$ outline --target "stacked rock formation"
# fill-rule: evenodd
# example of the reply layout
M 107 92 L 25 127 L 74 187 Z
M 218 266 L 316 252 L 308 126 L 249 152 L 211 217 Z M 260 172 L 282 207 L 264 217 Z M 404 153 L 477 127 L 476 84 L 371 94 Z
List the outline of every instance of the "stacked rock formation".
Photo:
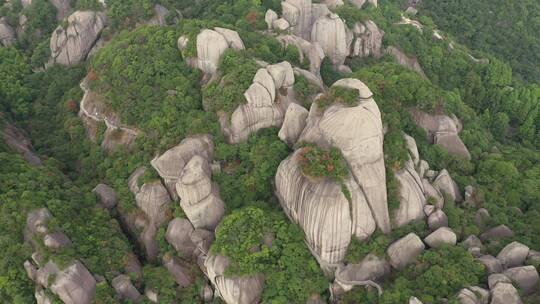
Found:
M 281 126 L 288 106 L 294 99 L 294 92 L 293 87 L 295 80 L 294 72 L 290 63 L 285 61 L 277 64 L 267 66 L 258 70 L 254 77 L 252 85 L 248 88 L 244 94 L 247 103 L 241 105 L 234 110 L 230 118 L 226 115 L 221 115 L 220 120 L 221 128 L 230 143 L 238 143 L 247 139 L 250 134 L 255 132 L 260 129 L 275 126 Z
M 333 85 L 358 90 L 360 96 L 357 106 L 347 107 L 340 104 L 332 105 L 323 111 L 318 109 L 316 101 L 312 106 L 304 129 L 299 137 L 298 142 L 313 143 L 323 148 L 336 147 L 341 151 L 351 172 L 343 182 L 350 192 L 349 200 L 343 193 L 341 185 L 331 180 L 313 180 L 303 174 L 298 163 L 298 151 L 281 163 L 276 174 L 276 193 L 286 214 L 304 230 L 309 247 L 324 269 L 331 271 L 343 259 L 352 235 L 363 240 L 371 235 L 377 225 L 385 232 L 391 231 L 386 199 L 386 186 L 382 147 L 383 139 L 382 124 L 379 111 L 370 91 L 363 83 L 355 79 L 342 79 Z
M 62 267 L 51 260 L 45 262 L 42 258 L 39 249 L 38 239 L 42 240 L 45 246 L 56 249 L 68 246 L 72 243 L 67 236 L 62 232 L 50 232 L 48 226 L 48 222 L 52 219 L 52 215 L 47 208 L 41 208 L 30 212 L 27 216 L 26 227 L 24 233 L 25 240 L 32 245 L 35 252 L 32 256 L 33 260 L 29 260 L 25 261 L 24 266 L 28 276 L 36 285 L 36 301 L 42 300 L 45 303 L 50 303 L 51 299 L 45 294 L 44 289 L 48 289 L 54 294 L 58 296 L 64 303 L 71 304 L 79 303 L 84 304 L 89 304 L 93 299 L 96 287 L 96 280 L 83 264 L 77 260 L 71 261 L 66 267 Z

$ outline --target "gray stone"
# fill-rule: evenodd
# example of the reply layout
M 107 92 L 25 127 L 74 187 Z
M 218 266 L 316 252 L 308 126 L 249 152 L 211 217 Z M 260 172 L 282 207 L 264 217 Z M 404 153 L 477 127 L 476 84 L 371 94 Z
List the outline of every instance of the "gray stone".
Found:
M 194 278 L 191 272 L 189 265 L 187 265 L 178 258 L 167 255 L 163 256 L 163 264 L 175 280 L 175 281 L 179 286 L 184 288 L 190 285 L 194 282 Z
M 176 218 L 169 222 L 166 233 L 165 237 L 168 243 L 172 245 L 181 255 L 183 257 L 190 257 L 196 249 L 196 244 L 192 241 L 191 236 L 194 230 L 193 225 L 186 219 L 180 218 Z
M 297 140 L 304 128 L 306 124 L 306 120 L 308 115 L 308 111 L 303 107 L 295 103 L 291 103 L 287 109 L 283 123 L 278 135 L 280 139 L 286 143 L 291 147 L 295 144 Z
M 1 19 L 0 17 L 0 43 L 4 46 L 9 46 L 15 42 L 16 40 L 16 34 L 12 26 L 8 23 L 6 18 L 2 17 Z
M 424 240 L 427 245 L 433 248 L 438 248 L 445 244 L 451 245 L 455 245 L 457 241 L 457 237 L 456 235 L 450 228 L 446 227 L 441 227 L 426 237 Z
M 390 264 L 397 269 L 402 269 L 411 263 L 424 251 L 425 247 L 424 243 L 421 240 L 416 234 L 411 233 L 391 244 L 387 250 L 388 255 L 390 260 Z
M 480 248 L 484 246 L 483 245 L 481 241 L 477 236 L 473 235 L 469 235 L 461 244 L 467 249 L 469 248 L 478 247 Z
M 77 261 L 66 268 L 58 272 L 50 288 L 52 292 L 56 294 L 65 304 L 90 304 L 94 296 L 96 285 L 96 280 L 81 262 Z
M 272 24 L 273 29 L 281 31 L 286 31 L 290 26 L 289 22 L 283 18 L 280 18 L 273 21 Z
M 439 209 L 429 215 L 428 220 L 428 225 L 429 227 L 432 231 L 442 227 L 448 227 L 448 219 L 446 215 L 442 210 Z
M 112 209 L 116 206 L 118 202 L 118 198 L 115 191 L 109 186 L 104 184 L 98 184 L 92 191 L 96 194 L 102 205 L 108 209 Z
M 529 251 L 529 247 L 518 242 L 512 242 L 506 246 L 501 250 L 497 256 L 497 259 L 501 260 L 502 265 L 508 268 L 519 266 L 523 265 L 528 255 Z
M 489 230 L 481 235 L 480 237 L 482 241 L 491 240 L 496 240 L 513 237 L 514 233 L 511 229 L 504 225 L 499 225 Z
M 490 274 L 488 277 L 488 285 L 490 289 L 494 289 L 496 285 L 502 282 L 503 283 L 508 283 L 512 284 L 512 282 L 506 275 L 499 273 L 493 273 L 495 274 Z
M 45 246 L 50 248 L 57 249 L 65 247 L 71 245 L 71 240 L 62 232 L 53 232 L 55 233 L 51 233 L 44 236 L 43 241 Z
M 522 302 L 518 292 L 515 287 L 511 284 L 507 283 L 503 283 L 501 282 L 494 287 L 491 291 L 491 300 L 490 304 L 522 304 Z
M 265 21 L 267 24 L 267 26 L 268 30 L 272 29 L 273 22 L 278 19 L 278 16 L 276 12 L 270 9 L 266 11 L 265 16 Z
M 409 300 L 408 304 L 423 304 L 419 299 L 413 296 L 412 295 L 409 299 Z
M 443 169 L 438 175 L 433 182 L 433 186 L 441 192 L 447 194 L 450 198 L 456 202 L 461 202 L 463 199 L 459 188 L 456 183 L 455 183 L 446 169 Z
M 496 258 L 490 255 L 485 255 L 478 258 L 477 261 L 484 265 L 488 274 L 494 274 L 502 272 L 503 269 L 501 264 L 499 260 Z
M 520 290 L 524 294 L 530 294 L 535 292 L 537 284 L 539 279 L 539 275 L 535 267 L 530 265 L 526 266 L 510 268 L 504 271 L 504 275 L 505 275 L 517 285 Z
M 483 229 L 487 226 L 491 218 L 490 214 L 489 214 L 488 210 L 487 210 L 483 208 L 479 208 L 475 216 L 474 222 L 478 228 Z
M 139 291 L 135 287 L 130 280 L 129 276 L 125 275 L 119 275 L 112 280 L 111 284 L 112 286 L 120 297 L 122 299 L 133 301 L 134 303 L 138 303 L 140 301 L 141 295 Z
M 349 290 L 359 283 L 363 283 L 365 281 L 379 281 L 390 273 L 391 270 L 390 265 L 384 258 L 381 258 L 373 254 L 369 254 L 358 264 L 349 264 L 344 267 L 340 267 L 336 270 L 335 277 L 335 282 L 339 284 L 345 290 Z

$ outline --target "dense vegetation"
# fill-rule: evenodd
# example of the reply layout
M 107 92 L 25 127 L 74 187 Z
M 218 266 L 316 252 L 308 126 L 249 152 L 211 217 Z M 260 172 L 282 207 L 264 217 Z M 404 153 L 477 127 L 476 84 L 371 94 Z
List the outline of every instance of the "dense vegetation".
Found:
M 216 231 L 216 240 L 212 246 L 211 252 L 229 257 L 232 263 L 226 270 L 231 275 L 252 275 L 261 272 L 265 277 L 265 287 L 262 300 L 265 303 L 305 303 L 310 295 L 322 293 L 327 287 L 327 283 L 316 261 L 304 244 L 304 240 L 300 229 L 289 222 L 283 215 L 276 212 L 266 212 L 261 209 L 252 207 L 246 207 L 235 211 L 225 218 Z

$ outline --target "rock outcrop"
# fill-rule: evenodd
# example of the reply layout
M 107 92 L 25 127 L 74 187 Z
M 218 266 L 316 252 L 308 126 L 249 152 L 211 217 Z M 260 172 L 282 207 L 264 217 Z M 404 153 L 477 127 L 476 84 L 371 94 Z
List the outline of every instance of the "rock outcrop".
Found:
M 15 42 L 16 40 L 16 35 L 15 31 L 12 26 L 8 23 L 6 18 L 2 17 L 1 19 L 0 17 L 0 43 L 4 46 L 9 46 Z
M 212 284 L 216 288 L 216 292 L 227 304 L 246 304 L 259 303 L 264 285 L 264 276 L 261 274 L 237 277 L 233 276 L 225 276 L 224 273 L 230 262 L 226 257 L 219 255 L 211 255 L 205 260 L 204 264 L 207 270 L 207 275 Z
M 212 139 L 210 135 L 198 135 L 183 139 L 178 145 L 168 150 L 161 155 L 155 157 L 151 162 L 152 167 L 158 172 L 173 199 L 176 200 L 178 197 L 176 190 L 176 184 L 185 165 L 190 161 L 193 156 L 197 155 L 206 159 L 209 161 L 213 158 L 214 151 L 214 147 Z
M 314 143 L 323 148 L 336 147 L 341 151 L 356 182 L 362 190 L 362 195 L 367 202 L 378 227 L 385 233 L 389 232 L 391 228 L 387 204 L 386 189 L 386 176 L 383 155 L 383 131 L 380 113 L 371 91 L 360 80 L 347 78 L 338 81 L 332 86 L 341 86 L 346 88 L 359 90 L 359 102 L 357 106 L 349 107 L 339 104 L 333 104 L 323 111 L 318 109 L 316 101 L 312 106 L 307 121 L 306 127 L 299 138 L 299 142 Z
M 508 278 L 518 286 L 521 292 L 526 295 L 534 292 L 537 288 L 537 284 L 539 280 L 539 275 L 535 267 L 528 265 L 530 266 L 525 266 L 510 268 L 503 272 Z
M 206 74 L 215 74 L 218 68 L 219 61 L 223 53 L 229 48 L 240 50 L 244 49 L 244 44 L 236 31 L 223 28 L 216 27 L 213 29 L 204 29 L 197 35 L 196 42 L 197 57 L 193 60 L 187 60 L 187 61 L 196 63 L 193 66 L 198 68 Z M 187 36 L 181 36 L 178 40 L 178 46 L 181 51 L 188 45 L 189 41 Z
M 280 139 L 286 143 L 291 147 L 295 144 L 298 138 L 305 127 L 307 117 L 309 112 L 303 107 L 295 103 L 291 103 L 287 109 L 283 123 L 278 135 Z
M 130 279 L 128 275 L 119 275 L 112 280 L 111 284 L 114 289 L 121 299 L 124 299 L 136 303 L 140 300 L 141 296 L 140 292 L 135 288 Z
M 0 113 L 0 137 L 6 145 L 15 151 L 21 154 L 26 161 L 30 164 L 37 166 L 41 165 L 41 160 L 34 151 L 30 141 L 24 134 L 21 130 L 17 128 L 13 125 L 8 122 L 3 120 L 3 115 L 4 114 Z
M 438 248 L 445 244 L 450 245 L 456 245 L 457 241 L 457 237 L 456 235 L 450 228 L 446 227 L 441 227 L 427 236 L 424 240 L 426 244 L 432 248 Z
M 365 57 L 372 56 L 376 58 L 379 58 L 383 56 L 382 42 L 384 33 L 372 20 L 368 20 L 362 23 L 358 22 L 354 25 L 352 30 L 355 36 L 354 40 L 350 49 L 350 55 L 353 57 L 357 56 L 360 57 Z
M 466 147 L 461 140 L 458 135 L 462 128 L 461 124 L 455 116 L 452 118 L 445 115 L 432 115 L 413 107 L 409 112 L 415 123 L 426 131 L 428 139 L 431 143 L 439 145 L 451 154 L 463 157 L 470 160 L 471 158 L 470 154 Z
M 450 198 L 456 202 L 460 202 L 464 199 L 462 195 L 457 184 L 455 183 L 446 169 L 443 169 L 438 175 L 433 182 L 433 186 L 442 193 L 447 194 Z
M 512 242 L 503 248 L 499 253 L 497 257 L 505 267 L 509 268 L 523 265 L 528 255 L 529 251 L 529 247 L 518 242 Z
M 414 233 L 411 233 L 396 241 L 389 246 L 387 250 L 387 254 L 390 260 L 390 264 L 396 269 L 402 269 L 414 261 L 424 250 L 425 246 L 421 239 Z
M 422 68 L 416 58 L 412 57 L 410 57 L 405 54 L 399 49 L 397 47 L 391 46 L 385 50 L 385 53 L 390 55 L 391 56 L 395 59 L 397 63 L 417 73 L 422 76 L 422 77 L 427 78 Z
M 325 52 L 324 51 L 319 43 L 315 41 L 311 42 L 300 37 L 292 35 L 281 35 L 276 38 L 285 46 L 294 45 L 298 49 L 299 53 L 299 59 L 301 63 L 307 58 L 310 64 L 309 71 L 318 76 L 319 77 L 321 63 L 325 56 Z
M 397 227 L 400 227 L 405 225 L 412 221 L 421 219 L 425 217 L 424 208 L 426 202 L 426 198 L 424 194 L 424 189 L 422 181 L 414 168 L 413 161 L 409 160 L 406 164 L 404 168 L 395 173 L 395 177 L 399 184 L 400 206 L 395 215 L 394 222 Z
M 349 54 L 349 46 L 353 36 L 347 34 L 347 28 L 344 21 L 336 14 L 329 14 L 318 19 L 313 25 L 311 33 L 311 41 L 316 42 L 322 47 L 324 54 L 330 58 L 335 67 L 342 65 Z
M 391 269 L 390 264 L 385 259 L 369 253 L 359 264 L 349 264 L 343 267 L 339 267 L 336 271 L 335 276 L 335 280 L 331 288 L 334 292 L 332 293 L 334 297 L 337 296 L 336 292 L 339 288 L 340 293 L 351 290 L 355 286 L 370 286 L 382 290 L 376 282 L 381 280 L 390 273 Z
M 288 62 L 285 61 L 280 63 L 272 65 L 268 65 L 264 68 L 259 69 L 254 77 L 252 85 L 246 91 L 244 95 L 247 102 L 236 108 L 229 118 L 228 115 L 221 115 L 219 118 L 222 130 L 230 143 L 238 143 L 246 140 L 250 134 L 264 128 L 281 125 L 285 116 L 286 111 L 290 103 L 294 101 L 294 92 L 293 87 L 295 80 L 294 73 L 292 67 Z
M 47 0 L 57 9 L 56 18 L 59 22 L 60 21 L 64 19 L 72 9 L 69 0 Z
M 522 304 L 521 299 L 517 290 L 512 284 L 508 283 L 498 283 L 495 287 L 491 289 L 491 300 L 490 304 Z
M 102 12 L 86 11 L 77 11 L 67 18 L 67 28 L 60 26 L 53 32 L 50 42 L 51 56 L 51 62 L 67 66 L 74 65 L 84 61 L 101 33 L 107 22 L 106 14 Z
M 292 33 L 297 36 L 309 40 L 312 26 L 312 0 L 287 0 L 281 2 L 283 17 L 290 25 Z
M 109 186 L 104 184 L 99 184 L 91 191 L 94 192 L 103 206 L 108 209 L 112 209 L 116 206 L 118 202 L 118 198 L 115 191 Z
M 177 192 L 181 200 L 180 204 L 186 215 L 194 227 L 213 231 L 225 213 L 225 207 L 223 202 L 220 198 L 217 184 L 211 182 L 211 171 L 207 160 L 199 155 L 195 155 L 191 159 L 185 166 L 181 172 L 176 185 Z

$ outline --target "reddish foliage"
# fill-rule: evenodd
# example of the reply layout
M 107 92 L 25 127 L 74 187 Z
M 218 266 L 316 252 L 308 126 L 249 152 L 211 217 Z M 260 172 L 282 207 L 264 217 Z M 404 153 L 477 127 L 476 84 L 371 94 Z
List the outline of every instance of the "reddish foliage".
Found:
M 88 73 L 87 78 L 89 81 L 93 81 L 97 79 L 98 79 L 99 76 L 98 75 L 94 70 L 90 70 Z
M 255 10 L 251 10 L 245 17 L 248 23 L 253 25 L 254 24 L 256 23 L 258 18 L 257 13 Z
M 73 100 L 68 100 L 66 103 L 66 109 L 71 112 L 76 113 L 77 113 L 79 109 L 78 108 L 78 104 Z

